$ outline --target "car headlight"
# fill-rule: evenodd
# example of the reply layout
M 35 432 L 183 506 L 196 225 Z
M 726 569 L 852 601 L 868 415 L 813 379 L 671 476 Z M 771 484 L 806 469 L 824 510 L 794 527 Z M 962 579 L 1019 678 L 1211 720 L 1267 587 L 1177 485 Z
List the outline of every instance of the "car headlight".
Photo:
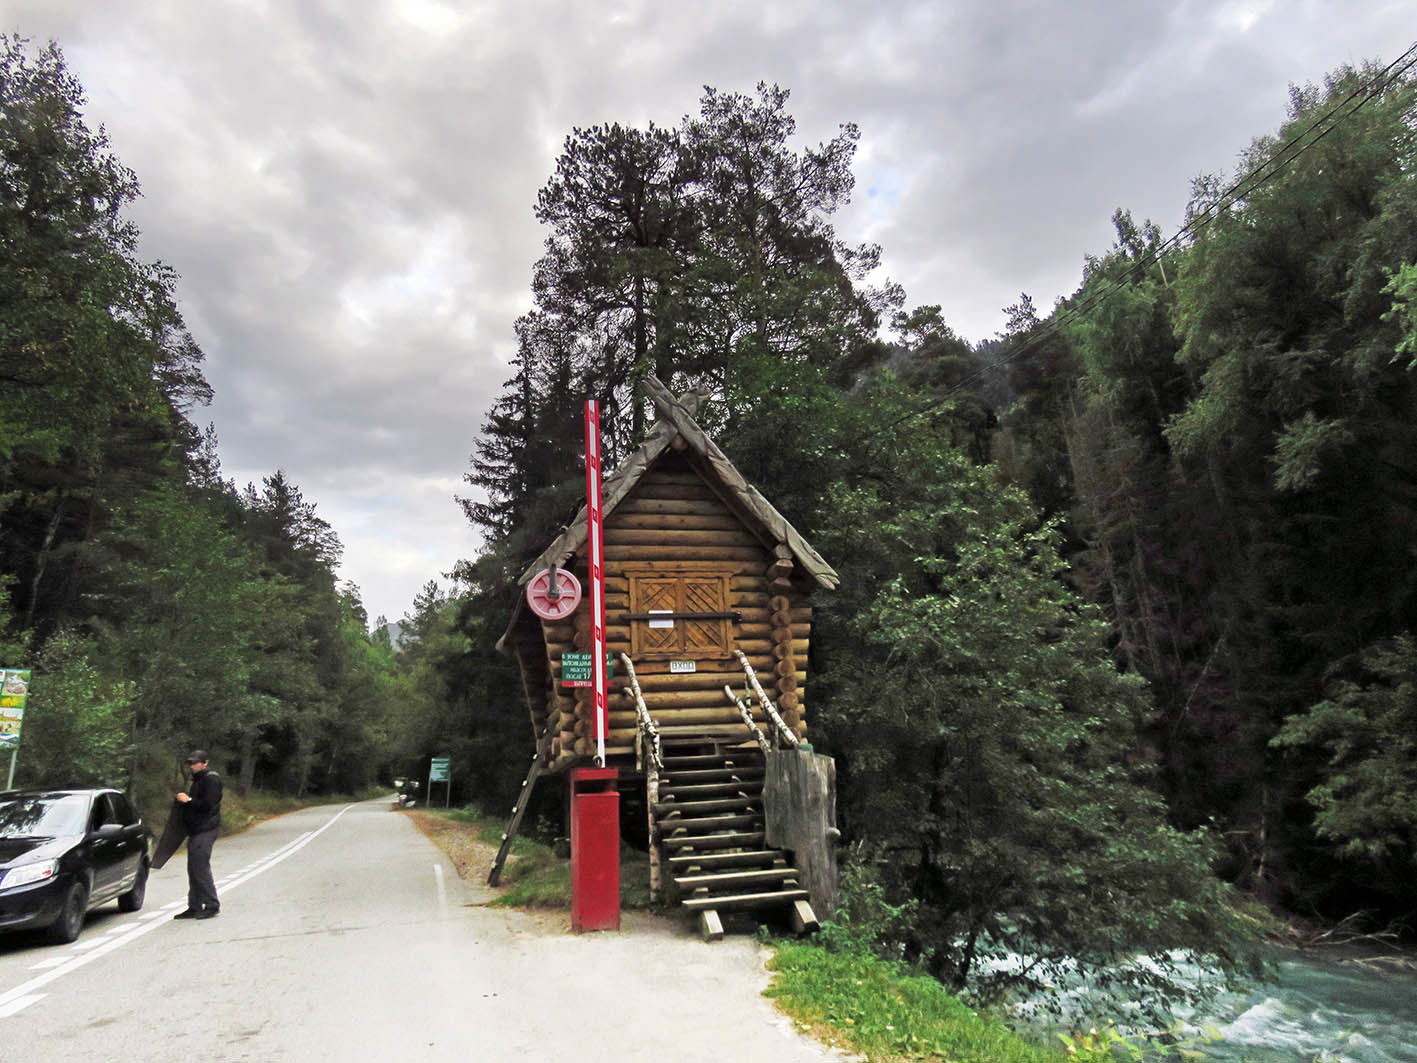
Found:
M 51 879 L 56 875 L 58 868 L 57 858 L 28 864 L 5 871 L 0 879 L 0 888 L 17 887 Z

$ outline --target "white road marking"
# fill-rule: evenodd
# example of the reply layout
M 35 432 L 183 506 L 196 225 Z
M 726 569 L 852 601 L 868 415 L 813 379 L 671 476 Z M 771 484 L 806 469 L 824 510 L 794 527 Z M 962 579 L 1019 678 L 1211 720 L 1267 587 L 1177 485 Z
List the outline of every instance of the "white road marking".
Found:
M 33 1003 L 43 998 L 46 995 L 41 993 L 18 998 L 0 1006 L 0 1019 L 14 1014 Z
M 447 900 L 443 869 L 441 865 L 434 863 L 433 868 L 435 874 L 439 909 L 440 916 L 446 916 L 447 912 Z
M 283 861 L 306 845 L 345 814 L 354 805 L 349 805 L 344 808 L 326 824 L 314 832 L 306 832 L 265 860 L 261 862 L 251 871 L 237 878 L 225 887 L 229 891 Z
M 44 959 L 32 965 L 29 970 L 42 970 L 58 966 L 63 963 L 67 962 L 70 957 L 66 955 L 62 955 Z
M 55 967 L 0 995 L 0 1018 L 8 1017 L 46 996 L 32 991 L 43 987 L 165 924 L 167 920 L 156 919 L 128 928 L 126 933 L 98 940 L 91 946 L 79 946 L 89 950 L 69 957 Z M 355 805 L 348 805 L 317 830 L 304 833 L 257 864 L 253 870 L 237 879 L 227 887 L 228 891 L 282 862 L 328 829 Z M 177 907 L 182 901 L 167 905 L 164 911 Z

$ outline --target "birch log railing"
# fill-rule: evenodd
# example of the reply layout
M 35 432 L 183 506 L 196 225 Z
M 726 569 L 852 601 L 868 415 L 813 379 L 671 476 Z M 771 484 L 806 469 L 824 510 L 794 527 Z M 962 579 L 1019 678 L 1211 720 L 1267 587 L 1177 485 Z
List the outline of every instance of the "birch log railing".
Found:
M 620 653 L 620 658 L 626 668 L 633 699 L 637 719 L 636 738 L 636 748 L 637 768 L 645 769 L 646 753 L 656 772 L 661 772 L 663 768 L 662 748 L 659 730 L 649 712 L 644 700 L 632 659 L 626 653 Z
M 648 826 L 649 880 L 650 899 L 652 903 L 659 899 L 661 887 L 661 874 L 657 818 L 655 812 L 659 799 L 660 776 L 663 770 L 662 746 L 659 731 L 645 704 L 632 659 L 622 652 L 619 657 L 625 666 L 635 707 L 637 722 L 635 744 L 637 767 L 644 772 L 646 783 L 646 801 Z
M 723 688 L 725 695 L 737 708 L 746 727 L 752 735 L 765 756 L 770 752 L 772 747 L 768 739 L 753 719 L 751 711 L 747 704 L 729 686 L 725 684 Z
M 798 737 L 784 722 L 758 680 L 755 670 L 746 655 L 740 650 L 734 649 L 734 655 L 743 666 L 749 685 L 763 707 L 766 714 L 774 726 L 774 746 L 779 738 L 790 748 L 795 748 L 798 744 Z

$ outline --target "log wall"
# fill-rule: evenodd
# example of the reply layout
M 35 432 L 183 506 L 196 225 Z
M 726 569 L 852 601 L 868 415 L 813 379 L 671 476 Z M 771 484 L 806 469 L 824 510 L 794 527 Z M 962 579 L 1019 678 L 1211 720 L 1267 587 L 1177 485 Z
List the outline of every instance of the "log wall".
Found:
M 694 674 L 670 673 L 670 659 L 634 660 L 647 708 L 660 727 L 742 724 L 736 708 L 725 697 L 722 686 L 745 687 L 743 668 L 730 651 L 742 649 L 788 724 L 801 737 L 807 733 L 807 654 L 813 613 L 808 603 L 809 580 L 793 568 L 790 552 L 776 544 L 762 542 L 698 472 L 683 453 L 668 452 L 605 520 L 607 644 L 615 663 L 609 689 L 607 755 L 632 753 L 636 724 L 633 696 L 619 654 L 631 654 L 631 578 L 636 576 L 711 575 L 727 577 L 728 609 L 741 614 L 730 626 L 728 651 L 686 651 L 681 658 L 695 661 Z M 563 764 L 594 752 L 591 691 L 560 687 L 561 654 L 590 649 L 588 592 L 574 616 L 565 622 L 528 624 L 518 646 L 536 730 L 553 735 L 552 762 Z M 583 556 L 572 564 L 584 586 L 588 579 Z

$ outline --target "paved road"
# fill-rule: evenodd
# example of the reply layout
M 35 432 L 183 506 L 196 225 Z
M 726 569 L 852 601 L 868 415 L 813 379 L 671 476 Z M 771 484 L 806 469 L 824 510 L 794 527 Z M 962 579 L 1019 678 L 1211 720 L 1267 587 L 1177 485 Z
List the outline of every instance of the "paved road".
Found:
M 185 865 L 181 856 L 151 878 L 145 910 L 124 916 L 112 905 L 92 914 L 76 945 L 56 948 L 27 937 L 0 937 L 0 1060 L 43 1059 L 52 1063 L 193 1058 L 206 1061 L 344 1060 L 392 1063 L 410 1060 L 640 1061 L 816 1063 L 841 1057 L 800 1037 L 759 993 L 766 980 L 757 946 L 743 938 L 707 945 L 671 921 L 631 915 L 620 934 L 569 935 L 562 921 L 480 907 L 481 890 L 458 879 L 451 865 L 408 821 L 381 801 L 295 812 L 218 843 L 213 862 L 224 909 L 217 920 L 172 922 L 171 915 L 185 907 Z

